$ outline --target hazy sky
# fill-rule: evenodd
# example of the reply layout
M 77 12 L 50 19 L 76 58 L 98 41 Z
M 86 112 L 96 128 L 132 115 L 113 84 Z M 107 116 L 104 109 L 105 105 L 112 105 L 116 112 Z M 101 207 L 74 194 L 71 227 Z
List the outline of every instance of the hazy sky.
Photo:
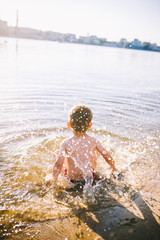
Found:
M 99 37 L 105 37 L 109 41 L 113 40 L 118 41 L 122 38 L 127 38 L 128 41 L 138 38 L 139 40 L 144 41 L 155 42 L 160 46 L 160 0 L 0 0 L 0 19 L 8 21 L 8 25 L 16 26 L 16 9 L 19 9 L 19 26 L 24 27 L 30 27 L 42 30 L 48 30 L 66 33 L 75 33 L 77 36 L 82 35 L 96 35 Z

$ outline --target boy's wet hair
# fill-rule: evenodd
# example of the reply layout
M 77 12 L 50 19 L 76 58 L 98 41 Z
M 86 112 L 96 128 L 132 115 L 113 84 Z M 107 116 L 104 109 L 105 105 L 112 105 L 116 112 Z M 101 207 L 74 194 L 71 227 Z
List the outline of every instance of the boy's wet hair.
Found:
M 86 132 L 90 125 L 92 118 L 92 114 L 91 110 L 87 106 L 81 105 L 76 105 L 78 106 L 74 106 L 71 110 L 69 114 L 69 121 L 71 126 L 76 132 L 80 132 L 81 133 Z

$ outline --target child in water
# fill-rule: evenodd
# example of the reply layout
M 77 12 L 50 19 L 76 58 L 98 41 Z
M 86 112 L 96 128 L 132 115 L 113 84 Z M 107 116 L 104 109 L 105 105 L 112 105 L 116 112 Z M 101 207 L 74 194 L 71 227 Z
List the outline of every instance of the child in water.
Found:
M 92 113 L 90 109 L 86 106 L 82 105 L 79 105 L 72 108 L 69 114 L 69 120 L 67 123 L 68 128 L 72 128 L 73 136 L 67 139 L 62 143 L 58 156 L 58 158 L 53 168 L 53 182 L 56 182 L 60 173 L 62 172 L 68 178 L 70 182 L 75 183 L 85 184 L 86 179 L 94 179 L 94 172 L 96 165 L 96 161 L 97 151 L 99 152 L 110 166 L 112 168 L 112 172 L 117 171 L 115 164 L 111 156 L 104 148 L 99 141 L 95 138 L 90 136 L 86 133 L 88 129 L 92 127 Z

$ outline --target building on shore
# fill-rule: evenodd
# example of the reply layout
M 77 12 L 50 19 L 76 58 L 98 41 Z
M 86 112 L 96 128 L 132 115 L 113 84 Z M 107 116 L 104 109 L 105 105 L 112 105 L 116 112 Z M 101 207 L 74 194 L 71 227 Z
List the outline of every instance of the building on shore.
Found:
M 122 48 L 126 48 L 127 43 L 127 39 L 123 38 L 122 38 L 119 43 L 118 46 Z
M 2 35 L 3 34 L 7 34 L 8 30 L 8 26 L 7 21 L 4 21 L 0 20 L 0 34 Z

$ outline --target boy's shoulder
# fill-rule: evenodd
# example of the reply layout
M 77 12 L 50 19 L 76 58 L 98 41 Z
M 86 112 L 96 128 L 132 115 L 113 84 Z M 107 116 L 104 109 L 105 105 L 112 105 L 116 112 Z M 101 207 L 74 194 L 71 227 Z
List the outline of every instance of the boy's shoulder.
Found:
M 62 146 L 69 144 L 72 140 L 73 142 L 73 136 L 69 137 L 63 140 L 61 145 L 64 145 Z
M 91 141 L 96 142 L 98 141 L 96 137 L 91 136 L 87 134 L 87 139 Z

